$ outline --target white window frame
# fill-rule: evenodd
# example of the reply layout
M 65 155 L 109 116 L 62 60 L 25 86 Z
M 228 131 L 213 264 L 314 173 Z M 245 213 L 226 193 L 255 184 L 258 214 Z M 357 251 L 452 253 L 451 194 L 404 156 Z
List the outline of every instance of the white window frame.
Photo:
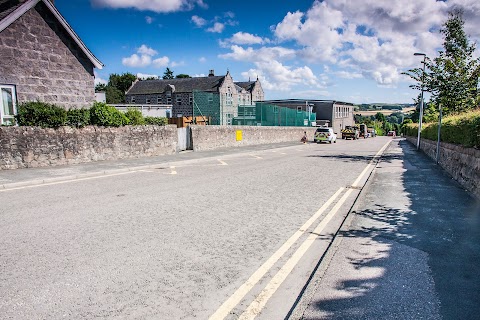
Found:
M 146 104 L 151 104 L 151 99 L 150 98 L 146 98 Z
M 132 96 L 131 99 L 131 103 L 135 103 L 135 96 Z
M 0 84 L 0 125 L 12 125 L 16 122 L 14 117 L 17 112 L 16 86 L 12 85 L 6 85 Z M 5 109 L 3 93 L 4 90 L 8 90 L 9 89 L 11 90 L 11 94 L 12 102 L 11 100 L 13 114 L 6 114 Z

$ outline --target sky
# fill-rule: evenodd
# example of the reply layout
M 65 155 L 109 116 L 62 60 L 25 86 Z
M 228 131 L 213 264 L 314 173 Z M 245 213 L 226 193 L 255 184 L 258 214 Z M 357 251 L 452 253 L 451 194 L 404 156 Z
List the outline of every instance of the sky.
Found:
M 60 12 L 91 51 L 106 66 L 95 72 L 96 83 L 106 83 L 110 74 L 130 72 L 140 77 L 162 76 L 167 67 L 176 74 L 187 74 L 191 76 L 206 76 L 212 68 L 216 75 L 224 75 L 229 71 L 235 81 L 260 80 L 265 93 L 265 99 L 302 99 L 335 100 L 356 103 L 411 103 L 419 93 L 409 87 L 412 79 L 400 73 L 421 66 L 422 56 L 413 56 L 416 51 L 433 58 L 442 47 L 443 39 L 439 30 L 453 8 L 464 9 L 465 30 L 472 41 L 480 40 L 480 0 L 448 0 L 444 1 L 426 0 L 325 0 L 321 1 L 289 0 L 56 0 L 55 4 Z

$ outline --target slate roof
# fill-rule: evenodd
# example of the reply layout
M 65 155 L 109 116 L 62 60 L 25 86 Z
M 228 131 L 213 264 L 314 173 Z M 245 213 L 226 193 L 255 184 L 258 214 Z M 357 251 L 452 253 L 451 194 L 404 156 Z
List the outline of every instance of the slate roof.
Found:
M 250 81 L 246 82 L 235 82 L 235 84 L 241 87 L 250 92 L 251 92 L 255 83 L 255 81 Z
M 173 85 L 175 88 L 175 93 L 189 93 L 195 90 L 210 92 L 218 92 L 218 89 L 224 81 L 225 76 L 211 76 L 209 77 L 195 77 L 191 78 L 169 79 L 165 80 L 161 79 L 149 80 L 141 80 L 134 83 L 130 89 L 125 93 L 130 95 L 151 94 L 155 94 L 164 93 L 165 89 L 168 85 Z
M 96 68 L 100 69 L 104 66 L 85 45 L 75 32 L 60 13 L 55 6 L 50 0 L 0 0 L 0 32 L 6 28 L 29 10 L 35 7 L 39 3 L 43 3 L 55 17 L 72 39 L 85 54 Z
M 13 12 L 24 3 L 24 1 L 16 0 L 0 0 L 0 21 L 7 17 L 9 15 Z

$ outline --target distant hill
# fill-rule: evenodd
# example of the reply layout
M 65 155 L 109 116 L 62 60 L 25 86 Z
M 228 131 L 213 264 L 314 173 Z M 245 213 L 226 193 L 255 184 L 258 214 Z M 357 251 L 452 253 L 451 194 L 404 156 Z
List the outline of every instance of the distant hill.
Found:
M 379 110 L 377 111 L 384 110 L 396 110 L 400 111 L 406 108 L 411 108 L 415 106 L 412 104 L 397 104 L 377 103 L 372 103 L 370 104 L 361 104 L 356 106 L 356 110 L 363 111 L 372 111 Z

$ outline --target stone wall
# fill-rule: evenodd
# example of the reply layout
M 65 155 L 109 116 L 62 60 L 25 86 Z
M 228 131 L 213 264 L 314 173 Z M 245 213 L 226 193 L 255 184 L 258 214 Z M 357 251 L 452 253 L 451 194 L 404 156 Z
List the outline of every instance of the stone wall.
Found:
M 266 127 L 244 126 L 191 126 L 194 151 L 210 150 L 229 147 L 234 147 L 284 142 L 299 141 L 303 136 L 305 130 L 308 138 L 311 142 L 316 128 L 296 127 Z M 242 141 L 236 141 L 236 130 L 242 131 Z
M 37 127 L 0 127 L 0 169 L 11 169 L 71 164 L 94 161 L 144 157 L 175 153 L 177 146 L 177 129 L 175 125 L 159 126 L 128 126 L 116 128 L 109 128 L 89 126 L 79 129 L 68 127 L 62 127 L 58 129 L 45 129 Z
M 465 148 L 461 146 L 453 144 L 441 142 L 439 158 L 439 165 L 447 172 L 466 189 L 480 199 L 480 150 L 472 148 Z M 420 144 L 420 149 L 432 159 L 436 161 L 436 141 L 421 139 Z M 407 140 L 416 145 L 417 141 L 417 137 L 407 137 Z
M 0 84 L 16 85 L 18 102 L 34 101 L 38 100 L 44 102 L 53 103 L 66 107 L 77 107 L 90 106 L 95 99 L 93 65 L 90 61 L 57 21 L 45 5 L 40 2 L 0 33 Z

